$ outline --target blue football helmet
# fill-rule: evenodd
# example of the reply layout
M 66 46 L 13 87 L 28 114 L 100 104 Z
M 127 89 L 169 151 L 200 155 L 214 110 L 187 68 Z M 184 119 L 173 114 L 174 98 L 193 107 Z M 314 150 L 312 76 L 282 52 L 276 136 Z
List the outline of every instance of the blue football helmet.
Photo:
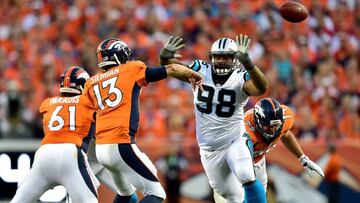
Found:
M 98 67 L 105 70 L 111 67 L 117 66 L 123 64 L 124 64 L 128 61 L 131 60 L 131 49 L 129 49 L 127 44 L 123 41 L 119 39 L 115 38 L 111 38 L 103 41 L 99 44 L 96 53 L 97 55 Z
M 90 78 L 89 74 L 82 68 L 78 66 L 73 66 L 68 68 L 64 71 L 60 77 L 60 92 L 63 93 L 82 94 L 86 80 Z
M 253 111 L 254 109 L 254 120 L 256 129 L 259 131 L 264 141 L 268 143 L 270 143 L 278 137 L 280 136 L 281 132 L 284 122 L 283 114 L 283 110 L 279 102 L 274 99 L 270 98 L 266 98 L 259 100 L 255 105 Z

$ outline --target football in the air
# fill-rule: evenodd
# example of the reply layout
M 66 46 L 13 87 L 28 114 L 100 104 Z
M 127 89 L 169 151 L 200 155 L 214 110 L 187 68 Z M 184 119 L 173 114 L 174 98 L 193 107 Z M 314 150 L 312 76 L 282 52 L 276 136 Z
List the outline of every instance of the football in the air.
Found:
M 288 1 L 284 3 L 279 7 L 279 11 L 282 17 L 286 20 L 293 23 L 297 23 L 301 22 L 307 18 L 309 14 L 307 8 L 303 5 L 297 2 L 293 1 Z

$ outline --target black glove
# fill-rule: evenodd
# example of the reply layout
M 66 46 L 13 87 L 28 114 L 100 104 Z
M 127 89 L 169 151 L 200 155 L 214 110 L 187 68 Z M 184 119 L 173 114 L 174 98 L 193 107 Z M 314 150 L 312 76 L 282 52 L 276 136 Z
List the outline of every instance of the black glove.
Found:
M 171 36 L 168 40 L 164 47 L 161 51 L 159 57 L 162 59 L 166 59 L 179 58 L 182 56 L 179 54 L 175 54 L 176 52 L 177 51 L 185 47 L 184 41 L 183 38 L 178 36 L 176 37 Z
M 236 36 L 237 48 L 238 46 L 237 50 L 233 50 L 236 52 L 235 56 L 243 65 L 246 70 L 249 71 L 255 68 L 255 67 L 250 58 L 248 54 L 249 47 L 250 47 L 251 40 L 247 35 L 243 35 L 241 34 Z

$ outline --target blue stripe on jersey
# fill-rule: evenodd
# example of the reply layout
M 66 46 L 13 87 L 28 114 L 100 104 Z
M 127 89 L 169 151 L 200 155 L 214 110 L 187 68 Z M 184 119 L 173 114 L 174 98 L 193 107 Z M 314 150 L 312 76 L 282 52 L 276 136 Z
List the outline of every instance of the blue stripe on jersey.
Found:
M 133 150 L 131 146 L 131 144 L 118 144 L 118 147 L 119 153 L 121 157 L 130 168 L 135 171 L 140 175 L 145 178 L 151 181 L 158 182 L 160 181 L 157 178 L 151 171 L 136 154 Z
M 86 165 L 84 154 L 83 156 L 81 149 L 77 147 L 77 151 L 78 167 L 83 178 L 86 184 L 92 193 L 98 198 L 97 193 L 91 178 L 89 173 L 86 167 L 87 167 L 87 163 Z
M 138 130 L 139 122 L 139 114 L 138 101 L 141 88 L 135 81 L 132 92 L 131 105 L 129 129 L 129 133 L 130 137 L 132 143 L 135 143 L 135 136 Z
M 82 149 L 87 153 L 88 149 L 90 143 L 92 138 L 94 137 L 95 131 L 95 124 L 96 123 L 92 122 L 88 133 L 86 137 L 83 138 L 81 148 Z
M 252 140 L 251 139 L 250 135 L 246 132 L 242 135 L 247 138 L 246 143 L 247 146 L 250 152 L 252 157 L 254 157 L 253 152 L 254 150 L 252 149 L 254 149 Z
M 194 63 L 194 65 L 192 69 L 195 71 L 199 71 L 201 66 L 200 67 L 200 63 L 199 60 L 195 60 Z
M 246 81 L 250 80 L 250 76 L 247 71 L 243 76 L 244 78 L 245 83 Z

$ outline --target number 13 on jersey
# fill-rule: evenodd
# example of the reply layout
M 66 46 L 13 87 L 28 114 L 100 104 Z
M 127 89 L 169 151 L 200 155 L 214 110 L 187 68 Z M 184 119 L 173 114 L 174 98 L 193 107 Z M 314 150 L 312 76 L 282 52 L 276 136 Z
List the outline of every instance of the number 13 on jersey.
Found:
M 115 107 L 121 103 L 123 96 L 122 92 L 121 91 L 117 86 L 116 88 L 116 84 L 118 77 L 114 77 L 107 80 L 103 81 L 99 84 L 97 84 L 93 86 L 93 90 L 95 94 L 98 105 L 101 110 L 103 110 L 105 109 L 105 105 L 108 107 L 112 108 Z M 110 86 L 109 87 L 106 98 L 105 97 L 104 101 L 101 94 L 100 85 L 102 89 L 108 88 L 106 87 Z M 111 94 L 115 96 L 114 99 L 110 99 Z

